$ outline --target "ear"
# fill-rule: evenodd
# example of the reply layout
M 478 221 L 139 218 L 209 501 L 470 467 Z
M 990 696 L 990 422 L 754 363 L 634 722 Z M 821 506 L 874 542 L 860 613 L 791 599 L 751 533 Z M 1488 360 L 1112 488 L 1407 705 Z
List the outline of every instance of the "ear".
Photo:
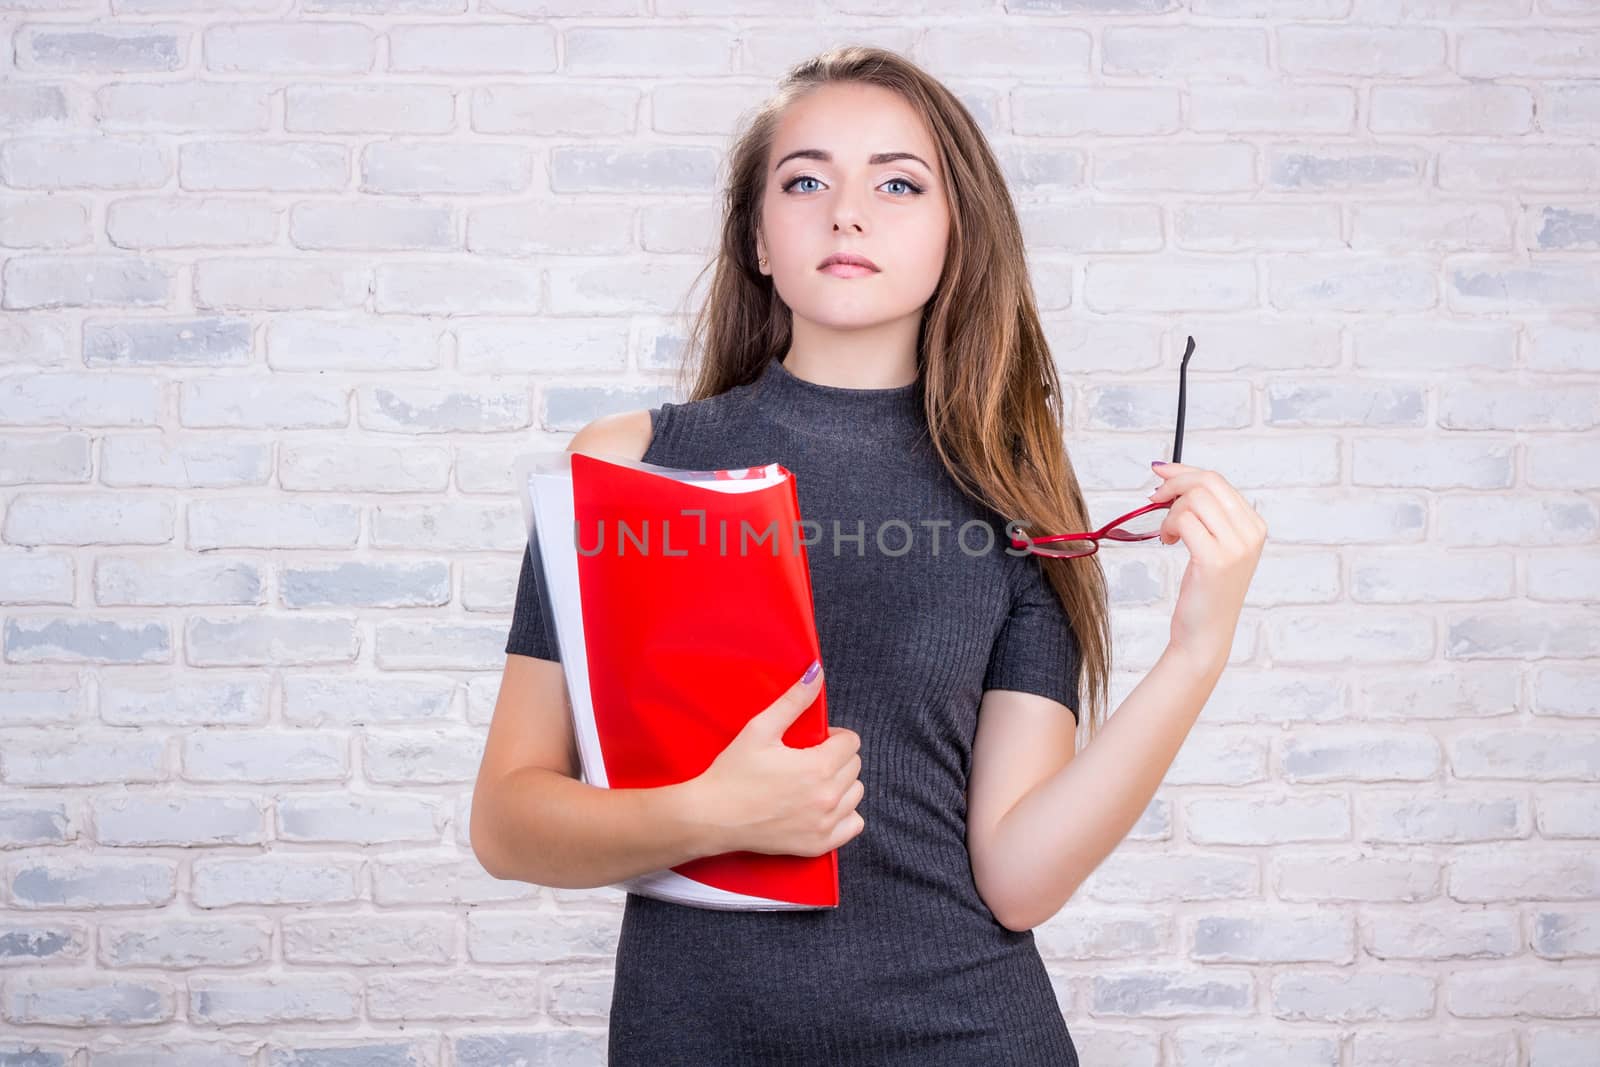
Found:
M 756 251 L 758 263 L 758 272 L 760 269 L 759 264 L 760 260 L 767 258 L 765 243 L 760 230 L 758 226 L 756 233 Z

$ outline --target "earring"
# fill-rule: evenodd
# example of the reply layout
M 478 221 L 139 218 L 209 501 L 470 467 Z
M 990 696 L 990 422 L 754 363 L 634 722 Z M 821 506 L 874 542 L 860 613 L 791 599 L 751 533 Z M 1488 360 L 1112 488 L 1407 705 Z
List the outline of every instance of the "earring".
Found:
M 760 268 L 764 270 L 767 266 L 767 260 L 765 257 L 761 257 L 758 262 Z

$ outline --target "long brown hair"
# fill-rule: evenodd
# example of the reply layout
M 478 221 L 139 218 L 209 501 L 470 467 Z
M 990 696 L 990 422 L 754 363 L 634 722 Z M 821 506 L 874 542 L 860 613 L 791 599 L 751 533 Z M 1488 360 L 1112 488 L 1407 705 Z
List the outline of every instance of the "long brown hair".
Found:
M 761 212 L 770 153 L 782 113 L 795 100 L 828 83 L 865 83 L 896 91 L 922 114 L 937 146 L 951 212 L 948 254 L 937 288 L 924 309 L 917 354 L 932 445 L 957 485 L 970 496 L 1036 535 L 1088 529 L 1085 503 L 1065 446 L 1060 382 L 1039 320 L 1019 223 L 1004 177 L 983 133 L 965 106 L 942 84 L 896 52 L 868 46 L 845 46 L 825 51 L 789 69 L 775 95 L 746 116 L 728 154 L 721 243 L 708 267 L 713 278 L 692 327 L 682 373 L 696 366 L 688 399 L 705 399 L 754 380 L 770 361 L 788 352 L 792 316 L 768 277 L 758 270 L 755 238 Z M 1077 635 L 1084 671 L 1078 713 L 1091 738 L 1103 721 L 1109 691 L 1110 630 L 1104 574 L 1097 555 L 1067 559 L 1037 557 Z

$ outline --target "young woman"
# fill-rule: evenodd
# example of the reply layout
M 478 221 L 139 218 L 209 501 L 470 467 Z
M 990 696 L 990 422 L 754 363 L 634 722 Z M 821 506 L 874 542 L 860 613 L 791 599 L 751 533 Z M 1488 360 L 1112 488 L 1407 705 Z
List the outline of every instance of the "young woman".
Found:
M 839 847 L 841 906 L 802 912 L 727 912 L 626 896 L 608 1029 L 610 1064 L 1076 1064 L 1076 1053 L 1031 930 L 1058 910 L 1143 813 L 1224 666 L 1266 525 L 1219 473 L 1176 463 L 1162 469 L 1163 543 L 1184 542 L 1190 552 L 1166 651 L 1103 727 L 1110 655 L 1105 586 L 1097 555 L 1062 559 L 1013 549 L 1009 521 L 1034 534 L 1092 528 L 1063 441 L 1061 391 L 1036 313 L 1017 219 L 996 160 L 972 116 L 945 87 L 893 52 L 852 46 L 825 53 L 793 70 L 735 143 L 714 279 L 693 333 L 700 369 L 688 402 L 601 418 L 579 431 L 569 448 L 689 469 L 782 463 L 796 475 L 802 515 L 823 533 L 807 548 L 824 670 L 776 697 L 698 779 L 659 789 L 601 790 L 581 783 L 554 636 L 539 610 L 538 573 L 525 553 L 503 680 L 472 808 L 472 846 L 495 876 L 560 887 L 597 887 L 704 855 L 739 849 L 812 856 Z M 784 746 L 782 731 L 815 696 L 825 674 L 833 736 L 810 750 Z M 1080 698 L 1092 744 L 1074 758 Z

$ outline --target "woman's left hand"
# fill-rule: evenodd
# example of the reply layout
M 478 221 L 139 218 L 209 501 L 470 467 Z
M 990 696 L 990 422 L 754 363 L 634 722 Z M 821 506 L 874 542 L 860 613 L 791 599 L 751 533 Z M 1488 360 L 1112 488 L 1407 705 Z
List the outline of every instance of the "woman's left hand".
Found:
M 1169 463 L 1153 468 L 1164 480 L 1151 496 L 1152 502 L 1172 501 L 1160 528 L 1160 541 L 1169 545 L 1181 540 L 1189 549 L 1190 561 L 1185 570 L 1171 624 L 1169 646 L 1195 662 L 1221 669 L 1227 661 L 1248 586 L 1258 563 L 1267 533 L 1266 523 L 1219 472 L 1179 463 Z

